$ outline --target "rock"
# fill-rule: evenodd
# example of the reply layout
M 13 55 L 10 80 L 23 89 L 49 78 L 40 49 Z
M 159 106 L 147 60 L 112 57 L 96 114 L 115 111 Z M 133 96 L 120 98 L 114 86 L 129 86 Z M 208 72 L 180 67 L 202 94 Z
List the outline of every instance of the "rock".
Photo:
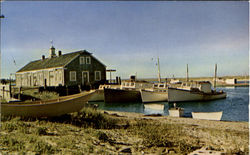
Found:
M 168 148 L 164 148 L 162 151 L 162 154 L 168 154 L 169 153 L 169 149 Z
M 173 150 L 170 150 L 169 153 L 170 154 L 174 154 L 177 153 Z
M 126 148 L 122 148 L 120 151 L 120 152 L 125 153 L 132 153 L 132 151 L 130 147 Z

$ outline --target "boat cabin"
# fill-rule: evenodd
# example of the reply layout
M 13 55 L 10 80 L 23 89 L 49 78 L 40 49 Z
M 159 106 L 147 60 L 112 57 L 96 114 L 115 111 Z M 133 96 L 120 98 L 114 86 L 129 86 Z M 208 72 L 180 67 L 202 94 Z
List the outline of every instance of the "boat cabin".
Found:
M 183 83 L 182 86 L 178 87 L 177 88 L 179 89 L 195 91 L 200 91 L 206 93 L 211 93 L 212 91 L 212 84 L 208 81 L 198 81 L 200 82 L 190 83 Z
M 205 93 L 211 93 L 212 91 L 211 86 L 212 88 L 212 84 L 208 81 L 201 81 L 203 82 L 198 82 L 199 87 L 198 87 L 200 91 L 204 92 Z
M 161 89 L 166 89 L 168 86 L 168 84 L 166 83 L 154 83 L 154 88 Z
M 153 88 L 154 85 L 151 83 L 143 81 L 124 81 L 121 83 L 121 87 L 119 88 L 124 89 L 142 89 L 149 88 Z

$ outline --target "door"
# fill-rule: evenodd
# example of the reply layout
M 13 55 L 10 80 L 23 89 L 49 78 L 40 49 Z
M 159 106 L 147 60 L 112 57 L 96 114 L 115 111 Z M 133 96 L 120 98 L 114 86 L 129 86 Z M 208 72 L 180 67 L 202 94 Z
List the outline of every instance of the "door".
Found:
M 87 85 L 89 82 L 89 72 L 87 71 L 83 71 L 82 74 L 82 85 Z

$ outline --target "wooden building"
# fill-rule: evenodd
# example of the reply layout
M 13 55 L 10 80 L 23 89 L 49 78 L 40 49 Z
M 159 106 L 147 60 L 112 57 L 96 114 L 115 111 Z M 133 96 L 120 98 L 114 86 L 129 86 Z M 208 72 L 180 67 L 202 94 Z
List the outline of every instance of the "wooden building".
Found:
M 16 72 L 16 87 L 30 87 L 53 86 L 64 86 L 89 85 L 93 86 L 93 85 L 105 83 L 106 79 L 106 66 L 94 57 L 92 54 L 85 50 L 69 53 L 62 55 L 62 51 L 58 51 L 58 55 L 56 55 L 53 45 L 50 49 L 50 55 L 47 59 L 43 54 L 42 59 L 33 61 L 29 63 L 22 68 Z

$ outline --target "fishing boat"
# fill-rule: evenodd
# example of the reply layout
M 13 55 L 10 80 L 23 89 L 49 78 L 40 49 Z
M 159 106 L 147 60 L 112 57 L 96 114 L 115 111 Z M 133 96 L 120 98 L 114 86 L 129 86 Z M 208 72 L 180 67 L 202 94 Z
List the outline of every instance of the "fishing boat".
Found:
M 144 103 L 155 102 L 161 102 L 168 101 L 168 90 L 167 92 L 168 85 L 165 83 L 156 83 L 153 88 L 147 89 L 142 89 L 140 90 L 142 102 Z
M 168 94 L 167 90 L 151 90 L 153 91 L 147 90 L 140 90 L 142 102 L 144 103 L 155 102 L 161 102 L 168 101 Z
M 121 82 L 120 88 L 104 88 L 104 101 L 107 103 L 112 103 L 131 102 L 141 102 L 141 98 L 140 89 L 146 89 L 151 88 L 153 87 L 153 83 L 148 83 L 150 82 L 136 80 L 136 77 L 131 75 L 130 80 L 126 80 Z
M 221 120 L 221 119 L 223 112 L 224 111 L 221 111 L 217 112 L 192 112 L 192 116 L 194 119 L 198 119 L 213 120 L 217 120 L 217 121 Z
M 185 87 L 185 89 L 180 87 L 181 88 L 168 88 L 168 102 L 175 102 L 192 101 L 204 101 L 220 99 L 226 98 L 226 92 L 213 90 L 211 88 L 211 83 L 208 81 L 202 81 L 196 83 L 196 86 Z
M 114 89 L 105 88 L 104 91 L 104 101 L 107 103 L 130 102 L 141 102 L 141 100 L 140 91 L 136 90 Z
M 141 98 L 143 103 L 156 102 L 160 102 L 167 101 L 168 99 L 168 91 L 167 93 L 168 84 L 165 82 L 161 82 L 160 69 L 159 57 L 158 59 L 157 63 L 158 69 L 158 82 L 156 83 L 154 83 L 153 87 L 148 89 L 144 88 L 146 89 L 142 89 L 140 90 Z
M 57 99 L 53 99 L 44 101 L 38 101 L 22 102 L 6 103 L 2 103 L 1 106 L 1 115 L 11 115 L 15 116 L 34 117 L 51 117 L 58 116 L 69 113 L 76 112 L 80 111 L 85 105 L 94 92 L 94 90 L 88 92 L 84 92 L 77 94 L 61 97 Z
M 93 94 L 89 100 L 89 102 L 91 102 L 104 101 L 104 88 L 106 88 L 115 89 L 120 87 L 120 85 L 116 84 L 103 84 L 105 85 L 100 85 L 99 87 Z

